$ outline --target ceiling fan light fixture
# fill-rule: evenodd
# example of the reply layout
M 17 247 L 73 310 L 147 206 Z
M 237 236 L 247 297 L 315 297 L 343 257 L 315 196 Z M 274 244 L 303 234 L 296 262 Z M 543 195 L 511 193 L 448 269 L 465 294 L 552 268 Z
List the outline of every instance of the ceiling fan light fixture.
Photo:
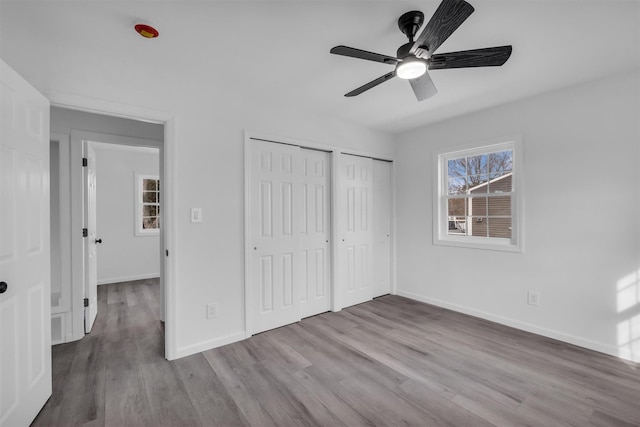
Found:
M 427 70 L 426 62 L 414 57 L 412 58 L 407 58 L 398 64 L 396 68 L 396 75 L 400 78 L 405 80 L 414 79 L 424 75 Z
M 422 101 L 435 95 L 438 91 L 426 71 L 457 68 L 486 67 L 501 66 L 508 60 L 512 52 L 512 46 L 510 45 L 435 54 L 438 49 L 474 11 L 474 7 L 464 0 L 441 0 L 440 4 L 419 35 L 417 35 L 424 21 L 424 14 L 419 11 L 409 11 L 398 18 L 398 27 L 409 40 L 398 48 L 394 57 L 341 45 L 332 48 L 329 53 L 396 66 L 394 70 L 347 93 L 344 97 L 354 97 L 396 77 L 408 81 L 418 101 Z

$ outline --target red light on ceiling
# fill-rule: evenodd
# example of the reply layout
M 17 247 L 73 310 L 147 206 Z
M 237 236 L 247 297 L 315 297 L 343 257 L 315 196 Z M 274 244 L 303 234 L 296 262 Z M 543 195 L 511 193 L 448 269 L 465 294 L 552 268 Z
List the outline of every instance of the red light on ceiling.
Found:
M 155 38 L 159 36 L 159 34 L 158 30 L 147 24 L 136 24 L 134 28 L 142 37 L 149 38 Z

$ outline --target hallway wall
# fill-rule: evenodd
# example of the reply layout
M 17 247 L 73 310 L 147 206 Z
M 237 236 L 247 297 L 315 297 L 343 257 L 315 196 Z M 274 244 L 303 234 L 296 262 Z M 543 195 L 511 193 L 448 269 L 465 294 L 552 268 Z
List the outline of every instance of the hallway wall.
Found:
M 160 242 L 160 234 L 148 235 L 136 235 L 136 198 L 137 174 L 159 176 L 159 150 L 154 148 L 121 146 L 97 143 L 93 145 L 96 150 L 96 176 L 97 235 L 103 242 L 98 248 L 98 285 L 156 277 L 160 276 L 160 264 L 159 260 Z

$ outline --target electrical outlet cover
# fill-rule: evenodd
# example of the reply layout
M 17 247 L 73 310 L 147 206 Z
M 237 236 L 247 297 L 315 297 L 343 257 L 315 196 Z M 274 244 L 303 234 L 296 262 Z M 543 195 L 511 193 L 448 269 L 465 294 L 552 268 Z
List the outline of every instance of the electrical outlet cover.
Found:
M 528 291 L 528 297 L 527 304 L 535 306 L 539 306 L 540 300 L 540 296 L 539 292 L 533 291 Z
M 207 307 L 207 318 L 213 318 L 217 317 L 217 304 L 213 303 L 215 304 L 208 304 Z

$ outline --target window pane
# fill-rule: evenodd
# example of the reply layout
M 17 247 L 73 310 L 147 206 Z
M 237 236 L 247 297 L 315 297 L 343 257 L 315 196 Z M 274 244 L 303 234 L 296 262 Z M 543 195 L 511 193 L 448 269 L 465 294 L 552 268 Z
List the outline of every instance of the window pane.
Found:
M 480 217 L 468 217 L 468 234 L 474 236 L 483 237 L 487 237 L 487 219 Z
M 466 235 L 466 217 L 452 216 L 448 216 L 448 230 L 447 235 Z
M 488 219 L 489 223 L 489 237 L 508 238 L 512 238 L 512 227 L 510 218 L 490 218 Z
M 156 203 L 157 201 L 157 194 L 159 193 L 152 191 L 147 191 L 143 192 L 143 203 Z
M 448 194 L 464 194 L 466 191 L 466 177 L 454 177 L 448 179 Z
M 489 192 L 493 193 L 510 192 L 512 191 L 512 172 L 497 172 L 491 174 L 490 177 L 491 179 L 489 183 Z
M 143 217 L 143 229 L 155 229 L 159 228 L 159 218 L 157 217 Z
M 456 216 L 463 217 L 467 215 L 466 208 L 466 204 L 467 200 L 463 198 L 457 199 L 448 199 L 448 216 Z
M 507 150 L 503 151 L 489 154 L 488 159 L 488 172 L 510 172 L 512 169 L 512 164 L 513 150 Z
M 157 206 L 151 205 L 144 205 L 143 208 L 143 216 L 145 217 L 156 216 L 158 215 L 158 211 Z
M 480 175 L 488 173 L 488 155 L 484 154 L 483 155 L 473 156 L 467 158 L 467 175 Z
M 158 181 L 154 179 L 143 179 L 143 190 L 149 190 L 156 191 L 157 189 L 157 185 Z
M 466 158 L 461 158 L 448 160 L 448 177 L 463 176 L 467 176 L 466 169 Z
M 488 188 L 489 175 L 473 175 L 468 177 L 468 191 L 471 193 L 486 193 Z
M 437 210 L 442 213 L 436 216 L 441 222 L 434 220 L 433 226 L 437 241 L 447 245 L 488 248 L 509 251 L 520 250 L 519 242 L 511 240 L 521 234 L 514 228 L 519 224 L 515 216 L 519 215 L 514 173 L 517 141 L 505 142 L 493 145 L 479 146 L 453 152 L 438 152 L 438 168 L 433 171 L 439 185 L 437 189 Z
M 469 198 L 469 210 L 468 214 L 475 216 L 487 216 L 487 196 L 484 197 L 475 197 Z
M 494 197 L 488 197 L 488 216 L 511 216 L 511 196 L 498 196 Z

